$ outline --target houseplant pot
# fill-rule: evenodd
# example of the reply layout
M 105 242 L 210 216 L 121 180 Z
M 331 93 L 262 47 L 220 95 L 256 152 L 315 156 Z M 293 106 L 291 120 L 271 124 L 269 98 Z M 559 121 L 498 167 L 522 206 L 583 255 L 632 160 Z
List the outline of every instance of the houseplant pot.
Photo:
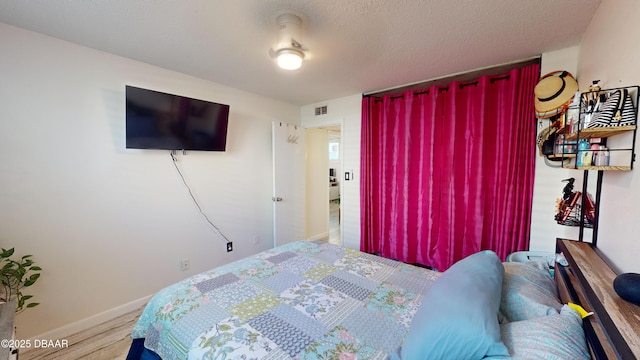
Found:
M 14 338 L 14 321 L 15 313 L 17 305 L 17 301 L 15 298 L 13 301 L 7 302 L 0 301 L 0 340 L 9 340 Z M 8 344 L 3 344 L 4 346 L 0 346 L 0 359 L 12 359 L 12 357 L 8 357 L 13 350 L 10 346 L 6 346 Z

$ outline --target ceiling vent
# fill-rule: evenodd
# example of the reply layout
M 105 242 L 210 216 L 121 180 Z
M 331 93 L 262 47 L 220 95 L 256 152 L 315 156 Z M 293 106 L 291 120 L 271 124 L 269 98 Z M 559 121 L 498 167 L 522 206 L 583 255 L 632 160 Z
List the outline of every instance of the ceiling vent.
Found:
M 326 105 L 324 106 L 316 107 L 315 110 L 315 116 L 326 115 L 327 113 L 327 107 Z

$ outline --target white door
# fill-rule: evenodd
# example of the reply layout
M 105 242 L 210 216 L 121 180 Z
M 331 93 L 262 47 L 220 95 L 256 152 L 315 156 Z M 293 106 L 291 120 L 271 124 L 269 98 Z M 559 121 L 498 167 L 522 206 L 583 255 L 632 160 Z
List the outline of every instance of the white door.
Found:
M 299 126 L 274 121 L 272 125 L 273 167 L 273 195 L 272 199 L 274 212 L 274 247 L 294 241 L 305 239 L 305 130 Z

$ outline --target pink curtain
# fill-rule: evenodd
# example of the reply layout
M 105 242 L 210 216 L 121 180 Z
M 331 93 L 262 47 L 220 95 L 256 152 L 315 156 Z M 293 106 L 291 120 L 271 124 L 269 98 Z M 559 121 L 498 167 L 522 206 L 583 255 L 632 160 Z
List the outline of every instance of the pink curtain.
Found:
M 434 87 L 421 91 L 409 91 L 400 96 L 364 97 L 362 105 L 361 250 L 411 263 L 419 263 L 445 270 L 458 260 L 479 250 L 492 249 L 503 258 L 511 252 L 528 249 L 534 174 L 536 123 L 534 116 L 533 90 L 539 77 L 539 65 L 535 64 L 511 71 L 500 77 L 483 77 L 472 83 L 452 83 L 445 87 Z

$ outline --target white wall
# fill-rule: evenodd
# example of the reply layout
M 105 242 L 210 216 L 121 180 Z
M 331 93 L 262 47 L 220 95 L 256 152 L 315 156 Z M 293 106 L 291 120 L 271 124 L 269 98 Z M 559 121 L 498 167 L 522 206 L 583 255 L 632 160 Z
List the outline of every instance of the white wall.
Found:
M 272 247 L 272 211 L 271 122 L 276 120 L 300 124 L 300 108 L 217 84 L 0 24 L 0 152 L 3 156 L 0 166 L 0 247 L 16 247 L 19 254 L 31 254 L 43 268 L 42 276 L 31 292 L 42 305 L 18 315 L 18 338 L 24 339 L 65 326 L 67 330 L 90 317 L 145 297 L 165 286 L 193 274 Z M 234 243 L 234 251 L 227 254 L 224 242 L 207 224 L 197 211 L 175 170 L 167 151 L 126 150 L 124 143 L 124 95 L 125 83 L 231 105 L 227 152 L 191 152 L 186 156 L 178 155 L 178 163 L 204 211 Z M 178 264 L 183 257 L 191 259 L 191 271 L 181 272 Z M 261 238 L 260 244 L 254 245 L 255 235 Z
M 549 166 L 545 162 L 543 157 L 537 155 L 536 160 L 530 239 L 530 250 L 536 251 L 555 252 L 556 238 L 578 239 L 578 228 L 559 225 L 554 220 L 556 209 L 556 199 L 562 197 L 562 190 L 565 184 L 562 180 L 572 177 L 576 178 L 575 190 L 580 190 L 582 182 L 582 172 Z M 577 79 L 580 86 L 586 87 L 577 74 L 577 67 L 579 47 L 573 47 L 543 54 L 541 64 L 541 75 L 560 70 L 570 71 Z M 550 125 L 548 120 L 539 120 L 537 127 L 538 133 Z M 585 234 L 585 238 L 591 239 L 591 232 L 587 230 Z M 551 162 L 555 166 L 559 166 L 558 162 Z
M 600 79 L 600 85 L 605 88 L 636 85 L 640 85 L 640 68 L 637 63 L 640 58 L 640 33 L 637 27 L 640 16 L 640 2 L 633 0 L 603 0 L 582 39 L 578 66 L 580 77 L 589 83 L 593 80 Z M 632 172 L 606 172 L 603 179 L 598 240 L 598 247 L 621 272 L 640 272 L 640 263 L 637 258 L 640 253 L 640 242 L 637 237 L 640 232 L 640 209 L 640 177 L 637 161 Z M 636 140 L 636 154 L 640 144 Z

